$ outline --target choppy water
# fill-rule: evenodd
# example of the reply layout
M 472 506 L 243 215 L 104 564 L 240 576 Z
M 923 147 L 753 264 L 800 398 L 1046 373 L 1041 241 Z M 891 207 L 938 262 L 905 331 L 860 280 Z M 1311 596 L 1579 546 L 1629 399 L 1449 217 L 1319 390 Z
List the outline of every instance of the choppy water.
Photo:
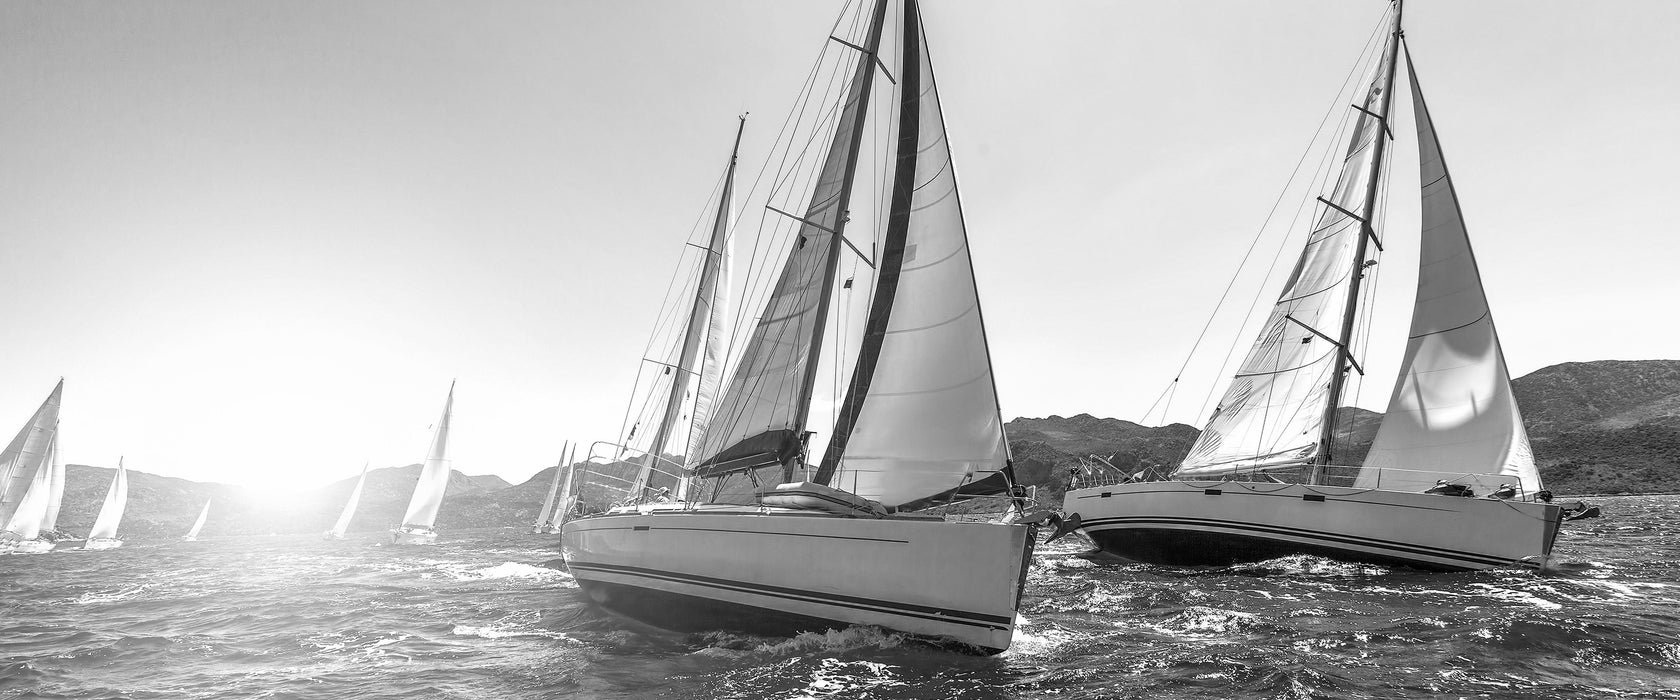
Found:
M 721 634 L 686 636 L 637 631 L 592 609 L 568 574 L 543 565 L 555 558 L 554 539 L 507 530 L 466 533 L 435 547 L 394 548 L 368 541 L 327 543 L 307 536 L 132 544 L 115 551 L 0 557 L 0 697 L 274 698 L 567 697 L 590 698 L 736 698 L 1485 697 L 1680 698 L 1680 497 L 1602 498 L 1608 517 L 1573 524 L 1558 545 L 1571 570 L 1550 576 L 1521 572 L 1430 574 L 1298 557 L 1216 571 L 1097 563 L 1076 556 L 1078 543 L 1041 548 L 1031 572 L 1021 627 L 1011 651 L 990 659 L 951 654 L 868 629 L 780 640 Z

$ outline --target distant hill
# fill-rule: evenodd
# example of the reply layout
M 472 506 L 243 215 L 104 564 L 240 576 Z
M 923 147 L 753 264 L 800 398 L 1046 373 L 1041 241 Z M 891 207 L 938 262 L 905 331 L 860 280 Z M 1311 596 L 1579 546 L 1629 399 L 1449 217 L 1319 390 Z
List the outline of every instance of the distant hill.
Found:
M 1512 381 L 1546 487 L 1558 493 L 1628 493 L 1680 490 L 1680 360 L 1571 362 L 1545 368 Z M 1017 470 L 1024 482 L 1041 486 L 1041 493 L 1057 496 L 1065 489 L 1069 469 L 1084 455 L 1113 456 L 1114 465 L 1128 470 L 1176 465 L 1197 437 L 1199 429 L 1181 424 L 1147 428 L 1125 420 L 1079 415 L 1071 417 L 1018 418 L 1005 425 L 1016 456 Z M 1362 463 L 1383 415 L 1355 407 L 1339 411 L 1338 463 Z

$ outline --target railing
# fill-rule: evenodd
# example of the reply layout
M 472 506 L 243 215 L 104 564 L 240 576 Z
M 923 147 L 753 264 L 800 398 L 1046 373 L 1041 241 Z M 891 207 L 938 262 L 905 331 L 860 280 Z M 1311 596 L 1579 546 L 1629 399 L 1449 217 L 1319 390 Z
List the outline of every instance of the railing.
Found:
M 1338 465 L 1320 467 L 1321 478 L 1315 483 L 1309 480 L 1310 466 L 1204 475 L 1175 475 L 1151 468 L 1134 474 L 1126 474 L 1105 463 L 1098 465 L 1083 461 L 1070 480 L 1070 490 L 1133 483 L 1169 481 L 1298 484 L 1371 489 L 1426 491 L 1443 487 L 1456 492 L 1460 486 L 1464 491 L 1448 495 L 1488 496 L 1524 501 L 1534 500 L 1544 492 L 1531 488 L 1518 476 L 1462 472 L 1447 470 L 1416 470 Z
M 662 455 L 654 457 L 653 466 L 647 467 L 649 453 L 644 450 L 605 441 L 598 441 L 592 444 L 584 462 L 575 466 L 577 472 L 574 476 L 576 507 L 582 513 L 604 512 L 610 508 L 647 502 L 676 500 L 680 493 L 673 493 L 666 487 L 636 489 L 636 482 L 643 469 L 665 477 L 682 491 L 681 485 L 687 477 L 683 465 Z

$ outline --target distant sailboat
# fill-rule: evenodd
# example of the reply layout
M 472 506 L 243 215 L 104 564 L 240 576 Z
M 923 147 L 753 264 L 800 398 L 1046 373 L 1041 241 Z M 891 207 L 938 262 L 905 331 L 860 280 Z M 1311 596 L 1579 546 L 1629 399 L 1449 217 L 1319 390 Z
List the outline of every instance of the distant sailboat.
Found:
M 453 397 L 454 382 L 452 382 L 441 419 L 435 428 L 427 458 L 401 525 L 390 531 L 392 544 L 434 544 L 437 536 L 433 527 L 448 485 L 451 469 L 446 457 Z
M 562 458 L 557 462 L 545 500 L 538 513 L 533 525 L 533 534 L 550 534 L 558 531 L 557 514 L 555 507 L 555 502 L 565 475 L 569 477 L 570 471 L 568 458 L 571 447 L 569 441 L 562 445 Z
M 1403 41 L 1401 2 L 1395 1 L 1384 55 L 1349 117 L 1353 123 L 1339 176 L 1324 197 L 1306 247 L 1247 358 L 1183 463 L 1167 479 L 1089 484 L 1067 491 L 1064 508 L 1102 550 L 1139 561 L 1183 565 L 1222 565 L 1299 554 L 1439 570 L 1545 565 L 1566 512 L 1552 502 L 1535 466 L 1451 177 L 1408 52 L 1408 71 L 1419 155 L 1422 210 L 1420 267 L 1408 343 L 1392 398 L 1369 453 L 1361 465 L 1338 465 L 1334 452 L 1336 414 L 1350 370 L 1364 374 L 1354 355 L 1361 282 L 1383 248 L 1406 242 L 1378 231 L 1386 146 L 1394 138 L 1388 125 Z
M 755 267 L 769 291 L 728 382 L 689 443 L 683 471 L 666 476 L 680 497 L 665 503 L 657 471 L 638 481 L 626 505 L 571 520 L 561 530 L 567 565 L 584 592 L 606 611 L 677 631 L 731 630 L 781 635 L 867 624 L 996 653 L 1009 646 L 1033 540 L 1033 525 L 947 518 L 925 509 L 967 496 L 1001 496 L 999 507 L 1017 515 L 1022 506 L 1002 425 L 960 198 L 917 1 L 861 4 L 852 36 L 831 38 L 838 82 L 833 104 L 804 105 L 824 120 L 805 159 L 811 173 L 779 173 L 774 181 L 802 181 L 803 215 L 766 206 L 795 229 L 782 254 Z M 844 324 L 829 315 L 837 290 L 854 286 L 837 275 L 848 250 L 875 273 L 866 322 Z M 834 372 L 850 364 L 825 451 L 811 452 L 809 428 L 827 428 L 811 412 L 823 357 Z M 879 247 L 850 239 L 854 205 L 873 207 Z M 873 170 L 892 181 L 858 188 L 871 194 L 852 199 L 853 185 Z M 872 142 L 889 150 L 861 159 L 882 165 L 859 174 L 860 154 Z M 663 461 L 668 450 L 656 440 L 646 453 Z
M 182 541 L 196 541 L 204 526 L 210 509 L 211 502 L 208 498 L 196 520 L 186 535 L 182 537 Z
M 50 512 L 56 518 L 57 502 L 53 495 L 53 444 L 56 433 L 63 386 L 62 378 L 40 407 L 0 455 L 0 529 L 0 552 L 34 552 L 51 550 L 52 542 L 36 540 Z M 62 495 L 62 475 L 58 487 Z
M 82 549 L 87 550 L 111 549 L 123 546 L 123 541 L 117 537 L 119 525 L 126 507 L 128 486 L 126 471 L 122 458 L 119 458 L 119 464 L 103 505 Z
M 364 468 L 350 493 L 349 497 L 343 510 L 332 528 L 323 534 L 323 539 L 332 540 L 342 540 L 353 518 L 363 492 L 368 471 L 369 463 L 364 463 Z

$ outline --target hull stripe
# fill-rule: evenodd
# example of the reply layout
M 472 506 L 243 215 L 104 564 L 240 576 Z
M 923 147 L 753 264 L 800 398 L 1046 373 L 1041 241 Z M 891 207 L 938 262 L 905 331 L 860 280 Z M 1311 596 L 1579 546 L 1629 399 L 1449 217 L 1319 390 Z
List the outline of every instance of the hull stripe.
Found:
M 858 537 L 782 532 L 759 531 L 732 529 L 640 525 L 641 526 L 626 526 L 577 528 L 575 532 L 597 532 L 615 530 L 659 531 L 661 530 L 710 532 L 743 535 L 756 535 L 786 537 L 793 537 L 878 542 L 897 544 L 907 544 L 909 540 L 897 539 Z
M 717 589 L 744 592 L 771 597 L 808 602 L 998 630 L 1009 630 L 1013 622 L 1013 616 L 1001 616 L 868 598 L 828 594 L 817 596 L 797 589 L 629 566 L 579 562 L 568 562 L 569 569 L 591 571 L 679 583 Z
M 1171 525 L 1190 526 L 1196 529 L 1219 529 L 1254 532 L 1277 535 L 1286 535 L 1314 541 L 1368 547 L 1386 551 L 1484 564 L 1500 565 L 1514 563 L 1514 559 L 1419 545 L 1413 545 L 1372 538 L 1331 535 L 1318 531 L 1278 526 L 1257 525 L 1225 520 L 1165 516 L 1141 517 L 1103 518 L 1085 522 L 1083 529 L 1094 531 L 1109 529 L 1142 529 L 1129 526 L 1140 525 Z

